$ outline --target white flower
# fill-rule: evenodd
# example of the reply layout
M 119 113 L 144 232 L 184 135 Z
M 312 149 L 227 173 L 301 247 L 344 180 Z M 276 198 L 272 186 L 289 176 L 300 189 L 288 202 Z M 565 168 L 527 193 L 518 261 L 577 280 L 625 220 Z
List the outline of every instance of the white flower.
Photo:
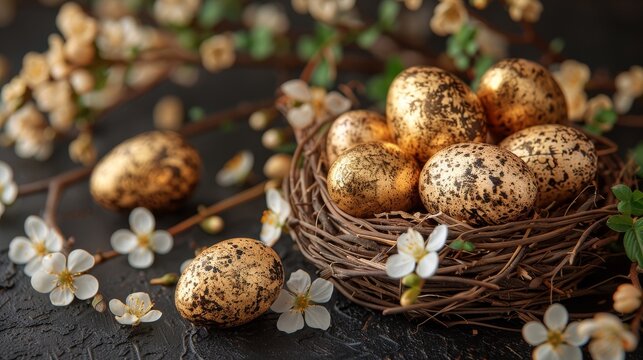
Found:
M 27 238 L 21 236 L 13 239 L 10 244 L 9 253 L 9 257 L 11 261 L 17 264 L 27 264 L 24 270 L 26 275 L 32 276 L 41 269 L 43 258 L 50 253 L 60 252 L 63 247 L 63 237 L 56 231 L 47 226 L 41 218 L 34 216 L 30 216 L 26 219 L 24 227 Z
M 161 230 L 155 231 L 155 218 L 149 210 L 140 207 L 133 210 L 129 217 L 130 226 L 132 231 L 124 229 L 119 230 L 114 233 L 111 238 L 111 244 L 115 251 L 121 254 L 128 254 L 128 262 L 132 267 L 141 269 L 150 267 L 154 261 L 154 252 L 161 254 L 167 254 L 173 248 L 173 238 L 171 234 L 166 231 Z
M 544 320 L 546 327 L 541 323 L 537 321 L 533 321 L 529 322 L 523 326 L 522 331 L 523 337 L 527 343 L 533 346 L 537 346 L 533 354 L 534 360 L 569 360 L 582 359 L 582 353 L 579 347 L 587 342 L 589 336 L 583 335 L 579 332 L 579 326 L 580 322 L 574 322 L 568 325 L 568 313 L 564 306 L 560 304 L 552 304 L 545 313 Z
M 152 310 L 154 303 L 152 303 L 148 294 L 143 292 L 136 292 L 127 296 L 125 304 L 117 299 L 110 300 L 109 305 L 110 311 L 114 314 L 117 321 L 121 324 L 135 326 L 143 322 L 153 322 L 159 319 L 162 315 L 161 311 L 157 310 Z
M 263 225 L 260 235 L 261 240 L 268 246 L 273 246 L 276 241 L 280 238 L 282 230 L 291 212 L 291 208 L 289 204 L 276 189 L 268 189 L 266 192 L 266 198 L 268 209 L 264 211 L 261 220 Z
M 433 16 L 430 21 L 431 30 L 437 35 L 444 36 L 457 33 L 460 29 L 468 20 L 468 15 L 465 4 L 460 0 L 441 0 L 436 6 L 434 10 Z
M 631 313 L 639 309 L 641 305 L 643 298 L 643 292 L 637 287 L 630 283 L 629 283 L 619 285 L 617 289 L 613 295 L 613 301 L 614 303 L 613 308 L 617 311 L 621 313 Z
M 426 245 L 421 234 L 410 227 L 407 232 L 400 235 L 397 241 L 398 254 L 391 255 L 388 259 L 386 265 L 386 271 L 387 275 L 393 278 L 401 278 L 412 273 L 415 270 L 418 276 L 425 278 L 432 276 L 437 271 L 439 259 L 438 252 L 445 244 L 448 233 L 448 227 L 445 225 L 438 225 L 429 236 Z
M 327 94 L 325 90 L 321 88 L 310 88 L 304 81 L 297 79 L 287 81 L 281 85 L 281 90 L 289 101 L 286 112 L 286 117 L 292 127 L 297 129 L 301 129 L 310 126 L 316 119 L 322 120 L 331 116 L 336 116 L 350 109 L 351 105 L 351 101 L 338 92 L 332 91 Z
M 239 185 L 246 181 L 252 170 L 254 163 L 254 157 L 253 153 L 247 150 L 245 150 L 238 153 L 225 163 L 222 169 L 216 174 L 216 181 L 218 185 L 226 187 L 226 186 Z
M 188 25 L 193 19 L 201 5 L 201 0 L 158 0 L 154 2 L 154 17 L 160 24 L 181 26 Z
M 626 327 L 617 316 L 607 313 L 598 313 L 591 319 L 585 320 L 581 322 L 578 328 L 578 332 L 585 336 L 590 336 L 592 339 L 588 347 L 590 353 L 594 360 L 620 360 L 625 359 L 625 351 L 633 351 L 636 349 L 638 342 L 636 335 L 626 328 Z
M 300 269 L 291 274 L 290 278 L 287 283 L 287 289 L 282 289 L 275 303 L 271 306 L 271 310 L 278 313 L 282 313 L 279 318 L 277 324 L 277 328 L 281 331 L 288 333 L 292 333 L 303 328 L 304 324 L 304 318 L 307 325 L 311 327 L 326 330 L 330 325 L 330 315 L 327 309 L 317 304 L 325 303 L 329 301 L 333 292 L 333 284 L 329 281 L 319 278 L 312 282 L 310 276 L 304 271 Z
M 268 3 L 264 4 L 250 4 L 244 8 L 242 19 L 245 25 L 250 28 L 261 28 L 266 29 L 274 33 L 281 34 L 285 33 L 288 29 L 289 25 L 289 21 L 287 16 L 282 7 L 273 3 Z
M 13 179 L 13 172 L 10 166 L 4 162 L 0 161 L 0 216 L 1 218 L 5 210 L 5 206 L 12 205 L 15 201 L 17 197 L 18 193 L 18 188 L 16 184 Z
M 43 259 L 41 269 L 32 276 L 31 280 L 31 284 L 36 291 L 43 293 L 50 293 L 50 299 L 52 304 L 56 306 L 65 306 L 70 304 L 73 300 L 74 296 L 81 300 L 85 300 L 90 298 L 97 294 L 99 286 L 97 279 L 91 275 L 81 274 L 93 268 L 95 262 L 94 257 L 86 251 L 78 248 L 70 253 L 68 259 L 63 254 L 58 252 L 46 255 Z

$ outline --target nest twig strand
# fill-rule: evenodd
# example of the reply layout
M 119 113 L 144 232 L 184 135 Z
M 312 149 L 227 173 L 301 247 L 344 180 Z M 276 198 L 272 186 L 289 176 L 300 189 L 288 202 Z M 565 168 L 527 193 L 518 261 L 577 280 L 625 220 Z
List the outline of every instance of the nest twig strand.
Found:
M 343 212 L 330 200 L 326 185 L 327 163 L 324 142 L 327 126 L 324 122 L 304 136 L 300 136 L 289 178 L 285 183 L 285 192 L 293 210 L 289 223 L 290 231 L 305 257 L 319 269 L 322 277 L 330 279 L 341 293 L 357 304 L 381 311 L 385 314 L 406 313 L 411 316 L 439 321 L 445 325 L 466 324 L 492 325 L 495 320 L 517 317 L 527 320 L 542 314 L 551 302 L 608 292 L 616 286 L 613 281 L 597 281 L 593 284 L 580 283 L 602 266 L 607 258 L 622 255 L 609 252 L 606 246 L 618 239 L 618 235 L 606 227 L 608 216 L 618 213 L 609 187 L 617 183 L 634 184 L 634 178 L 616 154 L 616 145 L 604 138 L 592 136 L 600 156 L 596 181 L 571 201 L 540 210 L 527 219 L 500 225 L 475 227 L 442 214 L 411 213 L 399 212 L 379 214 L 369 219 L 355 218 Z M 458 239 L 472 242 L 476 248 L 473 254 L 445 247 L 440 253 L 440 266 L 436 275 L 428 279 L 417 302 L 411 306 L 401 307 L 399 301 L 403 289 L 399 280 L 387 278 L 385 271 L 386 259 L 394 249 L 397 237 L 411 226 L 426 236 L 439 223 L 449 224 L 449 242 Z

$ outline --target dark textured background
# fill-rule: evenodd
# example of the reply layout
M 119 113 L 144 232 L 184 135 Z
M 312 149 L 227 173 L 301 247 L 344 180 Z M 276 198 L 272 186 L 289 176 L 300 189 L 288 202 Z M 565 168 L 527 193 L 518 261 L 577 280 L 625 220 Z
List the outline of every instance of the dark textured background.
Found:
M 247 325 L 231 330 L 196 328 L 179 317 L 173 306 L 173 289 L 148 285 L 149 279 L 178 270 L 180 263 L 191 256 L 190 241 L 205 245 L 236 236 L 258 237 L 260 215 L 265 205 L 263 198 L 223 214 L 226 230 L 218 236 L 208 236 L 197 228 L 180 235 L 185 241 L 168 255 L 157 257 L 153 266 L 145 271 L 137 271 L 128 265 L 125 258 L 118 258 L 91 270 L 100 282 L 100 290 L 106 297 L 123 299 L 133 291 L 147 291 L 164 315 L 158 322 L 133 329 L 120 326 L 107 311 L 101 315 L 79 300 L 65 308 L 54 308 L 46 295 L 35 292 L 21 269 L 9 263 L 6 250 L 12 237 L 23 234 L 23 223 L 27 216 L 41 213 L 45 200 L 45 193 L 20 199 L 0 221 L 0 358 L 179 358 L 382 358 L 479 359 L 508 359 L 529 358 L 531 349 L 518 334 L 484 329 L 463 328 L 447 329 L 433 323 L 420 326 L 400 316 L 383 317 L 377 313 L 352 304 L 337 294 L 328 304 L 332 319 L 331 329 L 324 332 L 307 328 L 291 335 L 276 331 L 277 314 L 269 313 Z M 562 36 L 567 42 L 566 55 L 587 63 L 592 67 L 606 66 L 613 72 L 625 70 L 632 64 L 643 64 L 643 21 L 643 0 L 599 1 L 544 1 L 545 8 L 539 28 L 545 37 Z M 270 69 L 235 69 L 215 75 L 204 74 L 196 87 L 186 89 L 167 83 L 155 89 L 145 96 L 124 105 L 99 124 L 97 134 L 99 152 L 103 154 L 126 138 L 153 127 L 151 114 L 155 101 L 164 94 L 179 94 L 187 106 L 202 106 L 207 112 L 225 108 L 239 101 L 270 97 L 284 76 Z M 260 174 L 263 162 L 270 154 L 260 146 L 260 133 L 250 131 L 244 122 L 240 122 L 231 133 L 210 133 L 189 139 L 202 153 L 206 170 L 195 196 L 177 213 L 157 217 L 158 227 L 165 228 L 194 213 L 197 205 L 212 203 L 233 194 L 237 189 L 222 189 L 214 184 L 214 174 L 227 159 L 242 148 L 252 149 L 257 159 L 255 168 Z M 109 249 L 109 235 L 118 228 L 127 228 L 127 214 L 109 213 L 92 202 L 86 182 L 74 186 L 65 193 L 59 215 L 59 223 L 65 234 L 76 239 L 78 247 L 92 252 Z M 30 50 L 44 51 L 48 33 L 55 31 L 55 11 L 30 2 L 23 2 L 17 19 L 10 27 L 0 28 L 0 52 L 10 57 L 15 72 L 24 53 Z M 13 165 L 18 184 L 44 178 L 75 167 L 68 159 L 66 146 L 60 144 L 52 160 L 42 163 L 15 158 L 11 149 L 0 149 L 0 159 Z M 286 237 L 275 246 L 283 260 L 288 274 L 299 268 L 314 271 L 293 248 L 290 239 Z M 619 127 L 611 135 L 625 149 L 643 139 L 641 131 Z M 489 15 L 510 26 L 505 13 L 491 10 Z M 535 55 L 529 49 L 513 49 L 526 56 Z M 360 78 L 356 75 L 346 74 L 347 79 Z

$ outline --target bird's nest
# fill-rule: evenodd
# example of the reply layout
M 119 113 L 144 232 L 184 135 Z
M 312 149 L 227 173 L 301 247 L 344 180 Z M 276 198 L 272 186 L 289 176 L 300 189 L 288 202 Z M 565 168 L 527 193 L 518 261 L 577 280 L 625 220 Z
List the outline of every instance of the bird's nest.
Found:
M 497 326 L 497 320 L 519 317 L 526 320 L 542 314 L 550 303 L 574 298 L 601 295 L 605 300 L 619 282 L 605 274 L 605 263 L 610 257 L 623 256 L 612 244 L 618 240 L 618 235 L 605 225 L 608 217 L 617 213 L 616 200 L 609 189 L 612 185 L 622 183 L 632 185 L 636 179 L 616 153 L 616 145 L 604 138 L 592 136 L 599 155 L 597 176 L 593 184 L 571 201 L 536 211 L 527 219 L 500 225 L 475 227 L 442 214 L 426 214 L 421 208 L 415 213 L 398 212 L 384 213 L 368 219 L 356 218 L 343 212 L 330 199 L 326 185 L 328 165 L 324 146 L 328 122 L 310 131 L 307 136 L 300 136 L 289 178 L 285 182 L 285 193 L 292 208 L 289 229 L 304 256 L 319 269 L 322 277 L 330 279 L 341 293 L 357 304 L 381 311 L 386 314 L 405 313 L 411 316 L 435 320 L 447 325 L 470 324 Z M 449 242 L 459 239 L 475 244 L 475 252 L 465 252 L 446 247 L 440 252 L 440 265 L 436 275 L 428 279 L 417 302 L 402 308 L 399 300 L 404 289 L 399 280 L 388 278 L 385 272 L 385 264 L 389 255 L 395 253 L 396 238 L 410 227 L 427 236 L 438 223 L 449 224 Z

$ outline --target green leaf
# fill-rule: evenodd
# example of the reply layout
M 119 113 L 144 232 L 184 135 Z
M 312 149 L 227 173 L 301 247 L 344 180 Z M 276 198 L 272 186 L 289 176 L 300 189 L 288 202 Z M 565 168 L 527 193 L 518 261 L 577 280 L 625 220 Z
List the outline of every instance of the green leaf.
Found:
M 557 54 L 562 52 L 565 46 L 565 41 L 561 38 L 555 38 L 553 39 L 552 39 L 549 45 L 549 47 L 552 52 L 557 53 Z
M 361 48 L 367 49 L 371 47 L 378 39 L 380 35 L 380 30 L 377 26 L 372 26 L 358 35 L 356 42 Z
M 635 162 L 638 166 L 638 169 L 637 176 L 643 178 L 643 142 L 639 142 L 637 146 L 633 149 L 633 158 Z
M 197 106 L 190 108 L 188 111 L 188 116 L 190 120 L 191 121 L 195 122 L 199 121 L 205 116 L 205 112 L 203 108 Z
M 456 40 L 454 34 L 447 39 L 447 55 L 451 57 L 452 58 L 462 55 L 463 53 L 462 45 L 457 41 Z
M 621 201 L 630 201 L 632 197 L 632 193 L 631 189 L 627 186 L 623 184 L 614 185 L 611 189 L 616 198 Z
M 476 91 L 479 85 L 480 79 L 485 72 L 494 64 L 494 59 L 487 55 L 482 55 L 477 58 L 474 65 L 474 79 L 471 84 L 472 89 Z
M 464 55 L 462 55 L 454 58 L 454 62 L 457 69 L 462 71 L 468 69 L 469 65 L 470 65 L 470 61 L 468 57 Z
M 245 51 L 249 50 L 251 42 L 249 33 L 245 31 L 238 31 L 234 33 L 234 41 L 236 49 L 247 50 Z
M 473 39 L 466 43 L 464 47 L 464 51 L 467 55 L 471 56 L 475 55 L 479 48 L 478 43 Z
M 297 45 L 297 53 L 300 59 L 307 60 L 311 58 L 319 49 L 319 43 L 312 37 L 308 35 L 304 35 L 299 38 Z
M 266 58 L 273 54 L 275 50 L 275 43 L 273 37 L 273 35 L 269 29 L 262 27 L 256 27 L 251 30 L 250 35 L 250 45 L 249 52 L 252 57 L 256 59 L 261 60 Z
M 631 217 L 626 215 L 613 215 L 609 217 L 607 223 L 608 227 L 613 230 L 619 232 L 625 232 L 631 229 L 633 225 L 633 221 Z
M 400 6 L 398 1 L 393 0 L 386 0 L 381 2 L 379 8 L 379 22 L 381 26 L 385 29 L 391 29 L 395 25 L 395 21 L 400 10 Z
M 208 28 L 212 27 L 218 23 L 225 17 L 226 11 L 226 6 L 225 2 L 217 0 L 205 0 L 203 3 L 199 12 L 197 22 L 203 27 Z
M 610 108 L 611 109 L 602 109 L 597 112 L 594 116 L 593 120 L 599 125 L 608 125 L 609 128 L 613 127 L 617 120 L 618 116 L 615 110 Z
M 317 23 L 315 34 L 317 39 L 320 44 L 326 42 L 331 38 L 336 35 L 336 30 L 332 27 L 321 23 Z
M 331 85 L 332 81 L 330 77 L 330 66 L 326 60 L 323 60 L 318 63 L 313 72 L 311 78 L 311 84 L 322 87 L 327 88 Z
M 638 263 L 639 267 L 643 267 L 643 231 L 637 231 L 633 228 L 626 232 L 624 236 L 623 242 L 626 253 L 629 259 L 633 261 Z
M 182 28 L 177 30 L 176 36 L 179 43 L 183 48 L 191 50 L 197 50 L 198 48 L 199 38 L 197 33 L 193 29 L 187 28 Z
M 632 203 L 629 201 L 620 201 L 617 206 L 617 209 L 623 214 L 627 215 L 631 215 L 632 213 Z

